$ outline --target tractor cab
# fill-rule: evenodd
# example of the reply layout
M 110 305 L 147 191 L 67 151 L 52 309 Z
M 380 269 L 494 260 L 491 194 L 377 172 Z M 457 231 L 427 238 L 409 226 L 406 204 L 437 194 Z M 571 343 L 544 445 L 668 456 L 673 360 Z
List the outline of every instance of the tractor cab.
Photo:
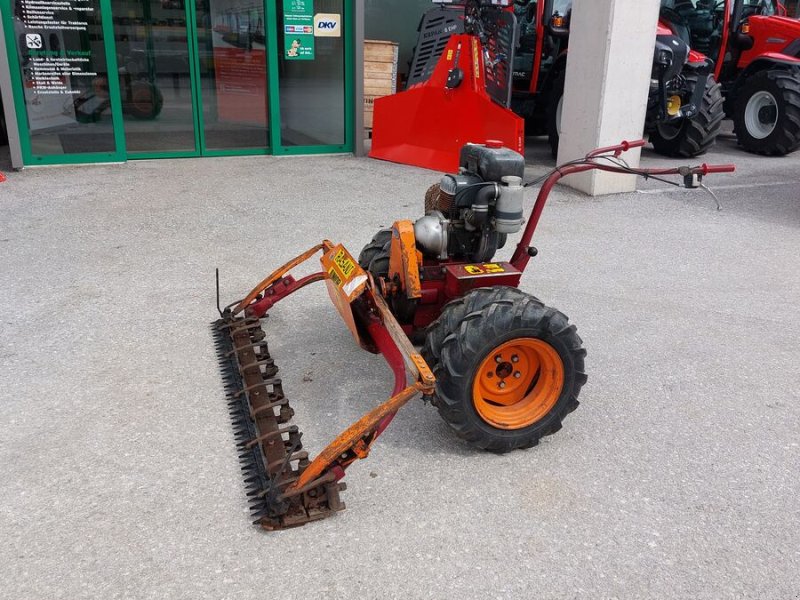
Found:
M 519 29 L 519 41 L 513 67 L 515 92 L 536 93 L 546 76 L 553 68 L 558 58 L 562 56 L 567 46 L 572 5 L 572 0 L 532 0 L 526 3 L 520 1 L 513 6 Z

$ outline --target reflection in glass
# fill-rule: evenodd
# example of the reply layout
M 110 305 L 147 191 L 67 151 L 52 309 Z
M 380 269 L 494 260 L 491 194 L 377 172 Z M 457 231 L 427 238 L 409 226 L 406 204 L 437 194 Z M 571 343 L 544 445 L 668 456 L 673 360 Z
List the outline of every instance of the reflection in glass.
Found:
M 22 79 L 32 154 L 40 156 L 116 151 L 108 87 L 108 76 L 99 4 L 98 0 L 89 0 L 81 5 L 82 11 L 73 10 L 71 6 L 62 4 L 53 10 L 40 10 L 40 6 L 31 0 L 14 0 L 14 31 Z
M 113 0 L 113 23 L 119 67 L 119 76 L 126 144 L 128 152 L 192 152 L 196 150 L 191 76 L 185 7 L 183 0 Z
M 292 34 L 286 34 L 283 27 L 279 27 L 278 49 L 282 50 L 279 65 L 281 120 L 281 131 L 282 143 L 286 146 L 311 145 L 341 145 L 345 143 L 345 80 L 344 76 L 345 56 L 344 34 L 341 30 L 343 11 L 343 0 L 315 0 L 312 4 L 314 13 L 339 15 L 340 33 L 339 37 L 313 37 L 313 59 L 306 59 L 293 44 L 298 38 L 302 44 L 303 38 Z M 279 25 L 284 23 L 283 1 L 277 3 Z
M 205 149 L 267 148 L 268 144 L 267 78 L 264 0 L 197 0 L 197 22 L 202 101 L 203 107 Z

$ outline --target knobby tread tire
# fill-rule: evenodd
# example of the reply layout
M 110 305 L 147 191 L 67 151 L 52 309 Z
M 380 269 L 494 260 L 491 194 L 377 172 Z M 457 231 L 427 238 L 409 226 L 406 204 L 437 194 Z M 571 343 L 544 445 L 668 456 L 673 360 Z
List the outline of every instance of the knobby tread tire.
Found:
M 649 140 L 656 152 L 664 156 L 672 157 L 691 158 L 705 153 L 714 143 L 719 133 L 724 116 L 723 97 L 720 85 L 713 76 L 708 77 L 699 113 L 690 119 L 684 119 L 677 136 L 670 138 L 664 137 L 656 126 L 650 135 Z M 699 77 L 697 73 L 687 72 L 685 76 L 687 81 L 696 84 Z
M 739 145 L 746 151 L 757 154 L 771 156 L 783 156 L 800 148 L 800 69 L 794 69 L 775 69 L 759 72 L 748 78 L 739 91 L 733 112 L 734 128 Z M 758 91 L 768 91 L 774 96 L 778 106 L 778 121 L 774 131 L 764 139 L 756 139 L 748 133 L 744 116 L 748 100 Z
M 432 399 L 440 414 L 457 435 L 477 448 L 499 453 L 535 446 L 541 437 L 558 432 L 564 417 L 578 407 L 578 395 L 587 378 L 584 369 L 585 350 L 575 328 L 562 313 L 546 306 L 539 300 L 515 288 L 496 287 L 477 289 L 447 305 L 439 318 L 429 328 L 422 353 L 437 378 L 436 394 Z M 473 404 L 472 392 L 475 373 L 484 358 L 499 345 L 509 340 L 524 337 L 536 338 L 545 341 L 556 350 L 564 366 L 564 384 L 559 398 L 549 413 L 528 427 L 514 430 L 498 429 L 480 418 Z
M 375 257 L 382 252 L 387 243 L 391 241 L 391 229 L 381 229 L 374 235 L 372 239 L 361 251 L 358 258 L 359 266 L 364 269 L 368 269 L 370 264 Z

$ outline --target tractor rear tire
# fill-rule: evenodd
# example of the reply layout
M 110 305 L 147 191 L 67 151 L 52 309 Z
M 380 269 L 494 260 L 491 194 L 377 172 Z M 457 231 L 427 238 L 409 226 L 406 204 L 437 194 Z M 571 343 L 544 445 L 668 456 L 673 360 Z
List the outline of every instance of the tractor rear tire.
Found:
M 800 69 L 789 70 L 775 69 L 759 72 L 748 78 L 738 92 L 733 114 L 734 128 L 739 145 L 746 151 L 757 154 L 775 156 L 782 156 L 792 152 L 800 146 Z
M 437 378 L 436 393 L 432 399 L 440 414 L 458 436 L 478 448 L 500 453 L 536 445 L 541 437 L 558 432 L 564 417 L 578 406 L 578 395 L 587 378 L 584 372 L 585 351 L 575 328 L 562 313 L 547 307 L 537 299 L 513 287 L 480 288 L 447 305 L 438 320 L 429 328 L 422 353 Z
M 712 75 L 708 77 L 701 105 L 697 114 L 690 119 L 684 119 L 677 125 L 666 123 L 657 123 L 648 139 L 656 152 L 664 156 L 673 157 L 690 158 L 703 154 L 714 144 L 724 118 L 723 101 L 721 86 Z M 696 73 L 688 72 L 685 77 L 687 81 L 695 85 L 699 77 Z

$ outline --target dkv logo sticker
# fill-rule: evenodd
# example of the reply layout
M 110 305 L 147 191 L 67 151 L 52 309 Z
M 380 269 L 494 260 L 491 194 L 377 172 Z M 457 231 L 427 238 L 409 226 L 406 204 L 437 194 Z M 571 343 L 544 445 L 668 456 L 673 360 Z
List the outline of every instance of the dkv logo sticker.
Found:
M 341 37 L 341 15 L 339 14 L 317 13 L 314 18 L 314 35 L 317 37 Z

